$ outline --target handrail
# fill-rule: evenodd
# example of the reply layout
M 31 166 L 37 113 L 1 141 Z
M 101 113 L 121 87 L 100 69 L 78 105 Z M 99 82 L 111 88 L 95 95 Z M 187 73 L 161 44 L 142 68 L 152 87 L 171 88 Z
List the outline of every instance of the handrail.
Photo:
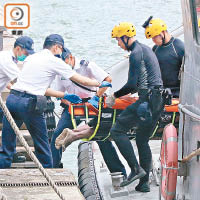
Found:
M 195 119 L 199 121 L 200 121 L 200 110 L 196 108 L 195 109 L 193 105 L 185 105 L 179 104 L 178 106 L 180 111 L 184 113 L 185 114 L 189 115 L 190 117 Z M 199 112 L 197 113 L 193 113 L 195 112 L 191 111 L 192 108 L 196 110 L 197 111 Z

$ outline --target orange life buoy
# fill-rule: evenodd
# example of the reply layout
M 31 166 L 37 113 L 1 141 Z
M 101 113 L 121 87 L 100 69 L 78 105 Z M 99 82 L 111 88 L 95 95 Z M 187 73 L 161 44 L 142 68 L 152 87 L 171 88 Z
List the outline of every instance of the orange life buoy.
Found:
M 161 147 L 161 154 L 160 152 L 161 160 L 161 180 L 160 187 L 161 193 L 165 200 L 172 200 L 175 198 L 176 192 L 176 187 L 178 171 L 178 150 L 177 133 L 176 128 L 172 125 L 174 124 L 169 124 L 165 126 L 163 133 L 163 137 Z

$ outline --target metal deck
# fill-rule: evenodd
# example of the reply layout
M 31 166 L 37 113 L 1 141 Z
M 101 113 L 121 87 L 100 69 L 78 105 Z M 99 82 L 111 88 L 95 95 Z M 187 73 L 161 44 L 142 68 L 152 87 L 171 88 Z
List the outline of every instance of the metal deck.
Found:
M 131 184 L 121 191 L 121 195 L 119 194 L 113 194 L 120 197 L 111 197 L 112 187 L 111 177 L 109 172 L 104 162 L 101 154 L 99 150 L 97 145 L 94 145 L 94 150 L 93 148 L 94 156 L 95 168 L 98 184 L 105 200 L 110 200 L 114 199 L 119 200 L 125 200 L 123 199 L 129 200 L 133 200 L 131 199 L 138 200 L 147 200 L 152 199 L 150 200 L 155 200 L 159 199 L 159 186 L 157 186 L 153 176 L 151 172 L 150 178 L 151 182 L 150 187 L 151 187 L 151 191 L 147 193 L 143 193 L 135 191 L 135 187 L 138 183 L 138 181 L 136 181 Z M 150 143 L 151 148 L 155 165 L 155 166 L 158 170 L 159 167 L 159 161 L 160 149 L 161 141 L 159 140 L 151 140 Z M 131 171 L 128 167 L 126 162 L 118 151 L 120 158 L 123 162 L 126 167 L 128 173 Z M 134 141 L 133 143 L 134 149 L 137 156 L 137 149 Z

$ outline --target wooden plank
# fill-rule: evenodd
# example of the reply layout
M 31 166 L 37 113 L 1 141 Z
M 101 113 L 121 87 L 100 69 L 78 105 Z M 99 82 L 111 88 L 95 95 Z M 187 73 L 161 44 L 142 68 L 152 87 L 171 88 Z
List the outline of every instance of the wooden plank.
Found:
M 48 200 L 58 200 L 59 198 L 50 186 L 40 186 L 12 187 L 1 185 L 7 183 L 17 184 L 21 183 L 21 184 L 25 183 L 29 184 L 34 183 L 45 183 L 47 182 L 45 178 L 43 176 L 38 169 L 1 169 L 0 172 L 0 183 L 4 193 L 7 197 L 8 199 L 17 200 L 21 199 L 32 200 L 39 200 L 43 199 Z M 48 173 L 52 178 L 53 180 L 58 182 L 61 181 L 69 182 L 74 183 L 76 182 L 74 175 L 69 170 L 65 169 L 46 169 Z M 70 185 L 62 186 L 58 186 L 61 192 L 62 192 L 66 199 L 84 200 L 84 198 L 80 192 L 77 185 L 69 184 Z

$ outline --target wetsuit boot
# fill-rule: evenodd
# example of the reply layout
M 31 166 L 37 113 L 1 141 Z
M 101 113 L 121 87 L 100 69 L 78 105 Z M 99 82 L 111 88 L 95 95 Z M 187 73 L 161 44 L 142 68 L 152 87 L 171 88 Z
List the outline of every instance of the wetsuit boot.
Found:
M 150 192 L 150 188 L 149 181 L 143 182 L 144 181 L 140 181 L 139 183 L 135 188 L 136 191 L 142 192 L 146 193 L 144 192 Z
M 137 169 L 131 170 L 131 172 L 126 180 L 123 181 L 120 185 L 120 187 L 122 187 L 126 186 L 130 184 L 134 181 L 143 177 L 147 174 L 146 173 L 139 165 Z
M 134 181 L 141 178 L 146 175 L 146 173 L 139 165 L 136 158 L 133 147 L 127 135 L 123 134 L 115 134 L 113 138 L 117 146 L 121 153 L 128 163 L 129 167 L 131 168 L 131 172 L 127 179 L 123 181 L 120 185 L 122 187 L 123 187 L 130 184 Z

